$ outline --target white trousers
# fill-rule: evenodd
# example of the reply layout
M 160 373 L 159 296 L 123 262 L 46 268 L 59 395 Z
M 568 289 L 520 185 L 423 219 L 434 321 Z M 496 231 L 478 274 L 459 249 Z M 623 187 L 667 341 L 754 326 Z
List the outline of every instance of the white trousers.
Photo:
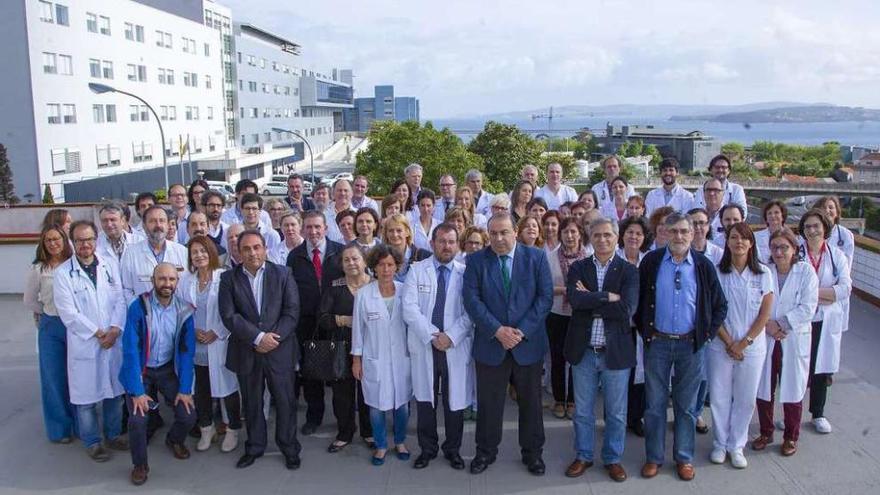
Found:
M 743 361 L 735 361 L 723 350 L 717 348 L 713 345 L 708 350 L 708 381 L 714 439 L 713 446 L 730 452 L 743 449 L 748 441 L 749 426 L 755 409 L 757 392 L 764 365 L 766 350 L 745 356 Z

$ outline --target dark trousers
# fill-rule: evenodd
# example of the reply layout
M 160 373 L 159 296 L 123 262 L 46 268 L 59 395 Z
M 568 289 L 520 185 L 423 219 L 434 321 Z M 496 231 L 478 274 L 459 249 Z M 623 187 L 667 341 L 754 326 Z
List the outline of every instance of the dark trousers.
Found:
M 245 413 L 247 437 L 244 450 L 248 454 L 258 456 L 264 454 L 267 444 L 267 422 L 264 413 L 264 405 L 263 396 L 267 386 L 275 405 L 276 419 L 276 429 L 275 440 L 280 451 L 287 457 L 298 456 L 301 448 L 296 436 L 295 374 L 293 370 L 281 372 L 273 371 L 262 357 L 258 356 L 255 360 L 253 369 L 247 374 L 237 374 Z
M 353 378 L 330 382 L 332 393 L 332 404 L 334 415 L 337 421 L 338 429 L 336 440 L 343 442 L 351 442 L 357 427 L 355 423 L 355 410 L 357 409 L 361 438 L 368 438 L 373 436 L 369 409 L 365 404 L 360 382 Z
M 439 451 L 436 412 L 437 408 L 438 394 L 442 396 L 442 409 L 444 414 L 445 438 L 442 448 L 445 455 L 458 454 L 461 444 L 464 418 L 463 410 L 451 411 L 449 405 L 449 377 L 446 353 L 438 350 L 432 346 L 433 363 L 434 405 L 430 402 L 417 402 L 417 425 L 418 441 L 422 454 L 434 457 Z
M 196 365 L 195 368 L 195 401 L 197 416 L 197 425 L 202 428 L 210 426 L 213 422 L 213 398 L 211 394 L 211 389 L 209 367 Z M 228 425 L 230 429 L 237 430 L 241 428 L 241 404 L 239 392 L 235 392 L 222 399 L 226 407 L 229 422 Z
M 775 390 L 779 381 L 782 365 L 782 342 L 774 342 L 771 348 L 771 378 L 770 401 L 765 401 L 760 399 L 756 399 L 761 435 L 772 438 L 775 428 L 773 420 L 773 407 Z M 803 405 L 802 401 L 794 403 L 783 403 L 783 409 L 785 429 L 783 437 L 786 440 L 798 441 L 799 435 Z
M 300 375 L 299 382 L 307 405 L 306 418 L 306 424 L 318 426 L 322 424 L 325 411 L 325 382 L 317 380 L 307 379 Z M 302 317 L 297 330 L 300 344 L 301 356 L 305 354 L 303 346 L 307 341 L 313 338 L 316 331 L 316 322 L 314 316 L 305 316 Z
M 633 427 L 643 420 L 646 405 L 645 392 L 645 383 L 636 384 L 634 381 L 635 377 L 635 368 L 630 369 L 628 392 L 627 425 Z
M 503 361 L 497 367 L 476 362 L 478 416 L 476 428 L 476 455 L 495 460 L 502 436 L 504 407 L 506 396 L 506 387 L 511 377 L 518 394 L 519 422 L 518 428 L 521 453 L 524 460 L 531 460 L 541 456 L 545 438 L 542 411 L 541 386 L 542 362 L 524 366 L 517 363 L 508 351 Z
M 164 421 L 158 408 L 154 410 L 150 410 L 148 414 L 147 430 L 147 437 L 148 443 L 156 431 L 164 425 Z M 128 422 L 129 412 L 127 407 L 123 407 L 122 412 L 123 413 L 122 417 L 123 433 L 127 433 L 129 421 Z M 148 386 L 144 384 L 146 394 L 152 397 L 157 397 L 157 388 L 153 385 Z
M 551 312 L 548 316 L 546 322 L 546 326 L 549 340 L 551 361 L 551 386 L 555 402 L 564 403 L 574 403 L 574 391 L 571 371 L 566 375 L 566 361 L 564 357 L 564 350 L 566 337 L 570 320 L 570 316 L 559 315 Z M 566 377 L 569 385 L 566 388 Z
M 812 323 L 811 346 L 810 369 L 809 385 L 810 389 L 809 402 L 809 410 L 813 418 L 824 417 L 824 409 L 827 398 L 827 390 L 832 379 L 832 374 L 827 373 L 815 374 L 816 360 L 822 329 L 822 321 Z
M 168 433 L 166 439 L 174 444 L 183 444 L 189 431 L 196 422 L 196 414 L 194 410 L 187 411 L 184 403 L 179 403 L 175 406 L 174 401 L 179 391 L 179 381 L 174 369 L 173 361 L 158 368 L 146 368 L 142 378 L 145 390 L 155 389 L 159 392 L 149 393 L 153 400 L 158 403 L 158 393 L 161 393 L 167 405 L 174 410 L 174 420 Z M 128 429 L 131 457 L 134 465 L 147 465 L 147 429 L 148 417 L 140 414 L 134 414 L 131 397 L 126 395 L 127 408 L 129 412 Z

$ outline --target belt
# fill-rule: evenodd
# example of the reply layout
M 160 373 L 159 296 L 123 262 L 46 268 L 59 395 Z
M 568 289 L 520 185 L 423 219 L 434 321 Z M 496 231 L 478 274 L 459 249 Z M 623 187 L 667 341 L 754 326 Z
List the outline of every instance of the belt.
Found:
M 692 341 L 694 338 L 694 333 L 693 331 L 683 334 L 672 334 L 656 331 L 652 334 L 651 338 L 657 338 L 666 340 L 681 341 Z
M 592 351 L 595 353 L 601 353 L 605 352 L 606 348 L 606 346 L 587 346 L 587 349 Z

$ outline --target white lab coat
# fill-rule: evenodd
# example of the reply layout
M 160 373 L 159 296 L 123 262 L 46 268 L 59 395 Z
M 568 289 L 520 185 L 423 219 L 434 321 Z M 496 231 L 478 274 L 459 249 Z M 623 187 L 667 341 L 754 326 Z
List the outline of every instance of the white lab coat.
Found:
M 771 254 L 769 242 L 770 238 L 770 232 L 769 227 L 755 232 L 754 231 L 755 242 L 755 246 L 758 252 L 758 257 L 760 262 L 766 264 L 771 263 Z
M 413 210 L 413 211 L 409 218 L 413 232 L 413 244 L 418 248 L 424 249 L 433 252 L 433 248 L 431 245 L 431 237 L 434 229 L 443 222 L 432 217 L 429 230 L 426 232 L 421 224 L 420 217 L 418 210 Z
M 369 406 L 382 411 L 390 411 L 408 403 L 412 396 L 412 387 L 410 357 L 407 345 L 407 329 L 402 317 L 402 302 L 403 284 L 395 282 L 395 304 L 393 313 L 389 314 L 386 306 L 378 287 L 378 282 L 373 282 L 358 291 L 354 301 L 352 332 L 352 356 L 362 356 L 363 374 L 362 387 L 365 403 Z
M 570 202 L 576 202 L 578 197 L 577 192 L 569 186 L 561 184 L 555 193 L 550 189 L 549 185 L 545 185 L 539 188 L 535 191 L 534 197 L 544 199 L 548 206 L 548 210 L 558 210 L 563 203 Z
M 437 291 L 437 275 L 434 263 L 435 257 L 412 264 L 403 288 L 403 319 L 407 326 L 407 342 L 411 358 L 413 391 L 417 401 L 434 403 L 434 372 L 432 334 L 439 330 L 431 322 Z M 446 333 L 454 345 L 445 352 L 449 377 L 449 408 L 454 411 L 465 409 L 470 405 L 473 392 L 473 384 L 469 377 L 469 369 L 473 366 L 471 352 L 473 341 L 473 326 L 464 309 L 461 293 L 465 266 L 453 260 L 450 266 L 443 320 Z
M 474 198 L 475 206 L 475 213 L 481 214 L 488 219 L 491 215 L 491 210 L 490 206 L 493 195 L 484 190 L 483 190 L 479 199 Z M 474 222 L 476 225 L 476 217 Z
M 100 232 L 98 235 L 96 249 L 96 255 L 101 259 L 112 259 L 119 263 L 122 259 L 117 258 L 115 252 L 112 247 L 110 240 L 104 232 Z M 134 230 L 130 233 L 124 233 L 125 238 L 124 241 L 125 247 L 123 253 L 132 245 L 145 239 L 142 234 Z
M 147 239 L 127 247 L 120 263 L 121 280 L 125 302 L 128 303 L 141 294 L 153 289 L 151 278 L 154 270 L 158 264 Z M 167 241 L 164 256 L 164 262 L 170 263 L 176 266 L 180 274 L 187 269 L 188 257 L 187 248 L 175 242 Z
M 594 206 L 600 209 L 602 205 L 609 202 L 613 203 L 613 198 L 608 184 L 603 180 L 598 183 L 593 185 L 591 189 L 594 191 L 600 203 Z M 627 188 L 626 195 L 627 199 L 638 194 L 630 183 Z
M 835 225 L 827 242 L 843 251 L 847 257 L 849 262 L 848 268 L 850 276 L 854 260 L 854 235 L 849 229 L 840 225 Z M 843 331 L 848 330 L 849 326 L 850 302 L 848 297 L 842 304 L 844 328 Z
M 852 281 L 850 277 L 850 264 L 844 252 L 827 242 L 827 252 L 822 256 L 817 274 L 820 288 L 826 288 L 833 287 L 836 295 L 836 302 L 829 305 L 819 305 L 812 321 L 822 321 L 822 328 L 815 363 L 815 374 L 835 373 L 839 371 L 840 351 L 842 333 L 848 329 L 848 308 L 852 285 Z M 804 253 L 804 257 L 808 259 L 808 255 Z M 835 277 L 835 267 L 837 274 Z
M 338 243 L 347 244 L 336 222 L 336 217 L 338 213 L 333 202 L 331 202 L 322 214 L 324 214 L 327 228 L 326 234 L 326 238 Z M 349 205 L 349 210 L 354 212 L 358 211 Z
M 686 190 L 680 184 L 676 184 L 673 188 L 671 198 L 667 204 L 665 200 L 665 191 L 663 187 L 656 188 L 648 192 L 645 201 L 646 217 L 650 217 L 654 210 L 661 207 L 670 206 L 674 208 L 676 212 L 686 213 L 690 208 L 694 201 L 693 194 Z
M 103 349 L 94 335 L 98 330 L 107 331 L 112 325 L 124 331 L 126 315 L 126 303 L 122 293 L 122 287 L 117 264 L 113 259 L 98 259 L 97 274 L 97 285 L 93 284 L 74 255 L 54 270 L 54 301 L 59 315 L 67 330 L 67 365 L 70 400 L 73 405 L 88 405 L 124 394 L 124 389 L 119 380 L 119 374 L 122 364 L 122 332 L 111 349 Z
M 777 395 L 781 403 L 796 403 L 802 400 L 806 391 L 809 374 L 809 364 L 811 352 L 811 321 L 818 303 L 818 280 L 812 267 L 806 262 L 799 262 L 792 265 L 783 288 L 779 288 L 777 267 L 771 263 L 769 268 L 774 277 L 775 297 L 771 316 L 771 320 L 781 320 L 784 316 L 792 327 L 785 339 L 779 342 L 782 347 L 782 365 Z M 769 401 L 771 394 L 771 378 L 773 346 L 777 344 L 773 337 L 766 335 L 768 348 L 757 396 L 760 400 Z
M 603 217 L 614 220 L 616 222 L 620 222 L 627 216 L 627 212 L 625 206 L 623 210 L 622 216 L 619 216 L 617 210 L 616 206 L 613 201 L 609 202 L 604 202 L 600 205 L 599 210 Z

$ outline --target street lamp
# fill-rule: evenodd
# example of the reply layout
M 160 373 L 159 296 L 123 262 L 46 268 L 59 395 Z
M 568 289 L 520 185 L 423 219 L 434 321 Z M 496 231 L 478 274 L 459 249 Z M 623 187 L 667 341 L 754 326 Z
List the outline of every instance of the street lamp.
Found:
M 311 179 L 313 186 L 315 182 L 313 153 L 309 143 L 301 134 L 295 131 L 281 128 L 273 127 L 272 131 L 280 133 L 281 132 L 289 133 L 294 135 L 301 139 L 305 144 L 308 149 L 310 157 Z
M 169 183 L 167 161 L 165 150 L 164 132 L 161 121 L 152 106 L 142 98 L 134 94 L 124 91 L 115 88 L 104 84 L 96 83 L 89 83 L 88 86 L 90 90 L 96 94 L 114 93 L 118 93 L 126 95 L 136 99 L 143 103 L 152 113 L 159 127 L 161 142 L 161 150 L 163 165 L 164 175 L 165 191 L 168 192 Z

